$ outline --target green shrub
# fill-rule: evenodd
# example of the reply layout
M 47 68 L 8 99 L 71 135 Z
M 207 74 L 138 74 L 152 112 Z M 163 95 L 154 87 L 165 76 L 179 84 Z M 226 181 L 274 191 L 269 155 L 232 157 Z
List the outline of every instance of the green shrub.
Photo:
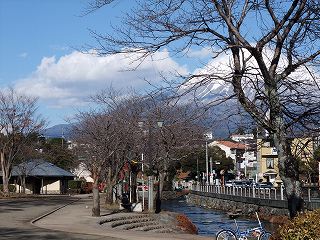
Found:
M 16 190 L 16 189 L 15 185 L 9 185 L 9 192 L 15 192 Z M 3 191 L 3 184 L 0 184 L 0 191 Z
M 83 181 L 81 180 L 69 180 L 68 183 L 68 188 L 72 190 L 82 189 L 81 188 L 81 187 L 83 183 Z
M 290 240 L 314 240 L 319 239 L 320 229 L 320 209 L 315 210 L 307 212 L 304 214 L 298 216 L 284 225 L 279 228 L 277 232 L 277 239 Z

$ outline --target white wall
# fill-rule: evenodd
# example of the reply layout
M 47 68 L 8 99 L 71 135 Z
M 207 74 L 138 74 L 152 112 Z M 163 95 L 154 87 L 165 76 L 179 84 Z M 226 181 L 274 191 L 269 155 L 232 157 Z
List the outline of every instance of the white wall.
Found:
M 232 154 L 231 151 L 232 150 L 228 147 L 224 145 L 219 143 L 220 142 L 215 141 L 211 143 L 210 142 L 209 146 L 216 146 L 218 147 L 226 153 L 226 157 L 230 157 L 234 160 L 236 160 L 236 154 Z

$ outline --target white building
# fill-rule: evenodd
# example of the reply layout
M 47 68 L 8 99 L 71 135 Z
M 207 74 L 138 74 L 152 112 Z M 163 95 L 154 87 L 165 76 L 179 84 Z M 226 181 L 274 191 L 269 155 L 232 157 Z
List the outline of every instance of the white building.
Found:
M 235 135 L 231 135 L 230 137 L 233 141 L 240 142 L 245 142 L 247 140 L 252 140 L 254 139 L 254 135 L 252 134 L 233 134 Z
M 237 172 L 237 174 L 240 174 L 240 171 L 244 173 L 246 177 L 251 177 L 256 174 L 254 173 L 257 164 L 255 150 L 249 148 L 249 146 L 245 144 L 237 142 L 222 140 L 218 141 L 215 141 L 209 144 L 209 146 L 216 146 L 218 147 L 226 153 L 226 157 L 230 157 L 234 160 L 235 168 Z

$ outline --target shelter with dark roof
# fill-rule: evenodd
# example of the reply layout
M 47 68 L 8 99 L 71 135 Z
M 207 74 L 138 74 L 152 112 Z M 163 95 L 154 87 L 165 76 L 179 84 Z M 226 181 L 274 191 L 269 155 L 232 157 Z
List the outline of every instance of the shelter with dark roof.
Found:
M 74 179 L 74 175 L 71 173 L 53 164 L 42 159 L 38 159 L 36 160 L 32 160 L 25 162 L 13 167 L 10 182 L 16 185 L 16 191 L 19 192 L 21 191 L 21 181 L 25 180 L 26 184 L 26 192 L 37 194 L 62 194 L 67 192 L 68 185 L 68 181 Z

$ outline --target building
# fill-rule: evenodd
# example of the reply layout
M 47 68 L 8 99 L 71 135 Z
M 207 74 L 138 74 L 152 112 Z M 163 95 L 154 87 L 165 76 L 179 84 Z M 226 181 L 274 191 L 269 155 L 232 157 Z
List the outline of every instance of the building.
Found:
M 273 147 L 272 146 L 271 141 L 267 139 L 258 138 L 257 141 L 257 172 L 256 179 L 257 181 L 270 182 L 274 183 L 274 182 L 278 181 L 279 178 L 277 178 L 279 172 L 278 165 L 278 157 L 277 150 Z
M 277 148 L 273 147 L 270 139 L 266 138 L 257 138 L 257 160 L 258 164 L 257 171 L 258 172 L 257 176 L 257 180 L 264 181 L 269 181 L 273 183 L 280 183 L 281 181 L 279 174 L 278 161 L 278 157 Z M 294 157 L 304 162 L 308 163 L 313 157 L 315 143 L 313 138 L 307 137 L 305 138 L 296 138 L 292 139 L 291 146 L 291 150 Z
M 234 141 L 239 142 L 243 142 L 247 141 L 254 140 L 254 135 L 252 134 L 234 134 L 230 136 L 230 140 L 231 139 Z
M 68 186 L 68 181 L 74 179 L 74 175 L 71 173 L 51 163 L 47 162 L 42 159 L 36 159 L 25 162 L 13 167 L 11 175 L 10 183 L 15 185 L 16 192 L 21 192 L 22 188 L 21 181 L 25 181 L 26 185 L 26 193 L 41 194 L 62 194 L 67 192 Z
M 254 176 L 255 175 L 256 165 L 256 157 L 255 150 L 251 148 L 252 147 L 248 144 L 237 142 L 225 140 L 220 140 L 218 141 L 214 141 L 208 145 L 211 146 L 216 146 L 218 147 L 226 153 L 226 157 L 230 157 L 234 160 L 236 175 L 239 177 L 243 177 L 250 178 Z

